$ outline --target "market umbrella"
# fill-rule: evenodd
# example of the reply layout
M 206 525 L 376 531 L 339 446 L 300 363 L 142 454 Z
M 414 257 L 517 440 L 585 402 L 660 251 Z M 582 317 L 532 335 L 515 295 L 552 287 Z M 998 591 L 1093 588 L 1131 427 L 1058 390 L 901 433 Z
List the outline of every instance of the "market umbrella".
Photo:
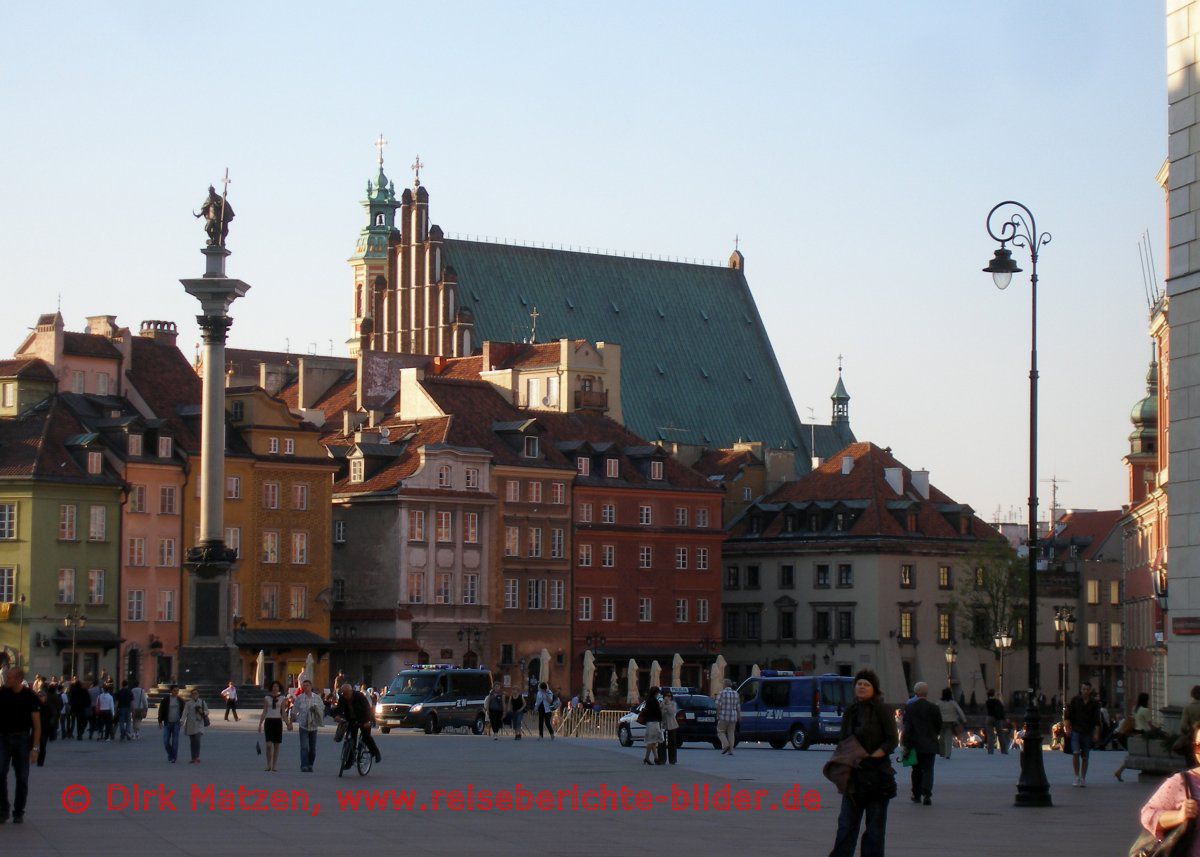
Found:
M 759 677 L 761 674 L 761 670 L 758 664 L 754 664 L 751 673 L 752 677 Z
M 257 687 L 263 687 L 265 676 L 265 651 L 261 649 L 256 659 L 255 678 L 254 680 Z
M 314 673 L 315 660 L 313 654 L 310 652 L 307 656 L 305 663 L 304 671 L 297 686 L 300 687 L 304 679 L 307 679 L 315 684 Z
M 681 676 L 683 660 L 680 654 L 676 653 L 672 659 L 672 686 L 675 687 L 681 686 Z
M 550 676 L 550 655 L 547 649 L 543 648 L 540 653 L 540 672 L 539 681 L 547 683 L 547 688 L 549 688 Z
M 726 662 L 723 656 L 719 654 L 716 658 L 710 673 L 710 695 L 715 696 L 722 690 L 725 676 Z
M 615 699 L 619 692 L 619 686 L 617 670 L 614 664 L 610 674 L 609 691 L 609 697 Z
M 650 686 L 659 686 L 661 675 L 661 668 L 657 660 L 653 660 L 650 667 L 649 680 Z
M 631 704 L 636 704 L 640 699 L 640 695 L 638 689 L 638 682 L 639 670 L 637 662 L 634 658 L 630 658 L 628 663 L 627 672 L 627 701 Z
M 583 676 L 582 699 L 584 703 L 589 703 L 594 699 L 593 690 L 595 671 L 594 655 L 590 649 L 585 651 L 583 658 Z

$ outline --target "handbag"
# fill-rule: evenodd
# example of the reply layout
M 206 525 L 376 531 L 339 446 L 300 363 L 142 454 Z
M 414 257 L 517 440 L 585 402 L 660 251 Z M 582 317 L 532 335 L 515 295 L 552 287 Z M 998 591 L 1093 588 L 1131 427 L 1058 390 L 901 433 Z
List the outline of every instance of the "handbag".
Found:
M 644 708 L 637 714 L 636 722 L 641 725 L 645 725 L 647 723 L 646 716 Z
M 914 746 L 907 748 L 904 754 L 901 758 L 901 764 L 905 767 L 911 767 L 917 763 L 917 753 Z
M 1143 830 L 1131 846 L 1128 853 L 1130 857 L 1185 857 L 1189 849 L 1191 838 L 1194 832 L 1192 819 L 1167 831 L 1162 840 L 1158 840 L 1151 832 Z M 1191 796 L 1191 785 L 1185 773 L 1181 773 L 1187 794 Z

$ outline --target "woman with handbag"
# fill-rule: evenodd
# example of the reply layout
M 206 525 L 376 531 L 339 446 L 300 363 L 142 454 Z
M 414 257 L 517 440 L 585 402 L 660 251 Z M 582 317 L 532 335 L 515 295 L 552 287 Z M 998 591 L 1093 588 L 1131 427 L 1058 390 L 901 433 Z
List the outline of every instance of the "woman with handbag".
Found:
M 1144 831 L 1129 852 L 1132 857 L 1167 857 L 1200 857 L 1200 837 L 1194 834 L 1199 805 L 1196 797 L 1200 794 L 1200 763 L 1190 769 L 1170 777 L 1162 784 L 1141 809 L 1140 820 Z M 1200 751 L 1200 728 L 1193 727 L 1189 741 L 1194 751 Z
M 194 687 L 190 692 L 190 697 L 184 706 L 182 721 L 184 734 L 188 737 L 190 745 L 191 765 L 200 763 L 201 738 L 206 727 L 210 725 L 208 707 L 200 697 L 199 690 Z
M 844 790 L 835 843 L 829 857 L 850 857 L 854 854 L 864 813 L 866 817 L 866 829 L 862 836 L 861 857 L 883 857 L 888 803 L 896 794 L 895 773 L 888 758 L 900 742 L 893 712 L 882 702 L 877 674 L 866 668 L 856 673 L 854 686 L 855 700 L 846 709 L 842 717 L 841 739 L 836 753 L 843 753 L 843 744 L 853 744 L 857 755 L 863 756 L 852 769 Z
M 662 731 L 663 712 L 660 700 L 658 686 L 649 688 L 646 700 L 637 720 L 645 725 L 643 763 L 647 765 L 657 764 L 657 749 L 663 738 Z
M 965 715 L 958 703 L 954 700 L 952 690 L 948 687 L 942 690 L 941 699 L 937 704 L 942 718 L 942 727 L 939 737 L 939 754 L 945 759 L 949 760 L 954 743 L 954 738 L 966 724 Z

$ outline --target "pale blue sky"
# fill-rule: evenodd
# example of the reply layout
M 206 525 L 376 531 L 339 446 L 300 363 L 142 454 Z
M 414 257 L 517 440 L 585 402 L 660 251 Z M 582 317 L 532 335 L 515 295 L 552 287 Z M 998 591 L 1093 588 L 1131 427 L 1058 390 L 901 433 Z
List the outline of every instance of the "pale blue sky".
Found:
M 343 353 L 350 326 L 350 256 L 363 216 L 358 206 L 381 130 L 389 139 L 387 170 L 401 187 L 419 151 L 433 219 L 448 231 L 691 257 L 725 258 L 740 233 L 750 282 L 802 417 L 810 405 L 827 421 L 838 352 L 845 354 L 853 426 L 860 438 L 891 446 L 907 465 L 931 469 L 933 483 L 986 516 L 1025 502 L 1029 284 L 1023 279 L 1001 294 L 980 271 L 993 250 L 982 223 L 991 204 L 1012 196 L 1027 203 L 1055 238 L 1042 257 L 1042 475 L 1062 477 L 1061 504 L 1109 508 L 1123 503 L 1129 408 L 1141 394 L 1150 349 L 1136 239 L 1149 228 L 1162 276 L 1164 199 L 1154 180 L 1165 153 L 1164 21 L 1161 2 L 860 2 L 588 4 L 244 3 L 5 5 L 0 14 L 7 49 L 0 57 L 1 256 L 6 270 L 0 345 L 10 351 L 60 291 L 68 327 L 79 329 L 86 314 L 114 313 L 131 327 L 146 317 L 178 320 L 185 350 L 195 341 L 194 305 L 177 280 L 200 273 L 202 231 L 189 214 L 228 165 L 235 208 L 230 272 L 253 285 L 235 310 L 232 345 L 293 350 Z

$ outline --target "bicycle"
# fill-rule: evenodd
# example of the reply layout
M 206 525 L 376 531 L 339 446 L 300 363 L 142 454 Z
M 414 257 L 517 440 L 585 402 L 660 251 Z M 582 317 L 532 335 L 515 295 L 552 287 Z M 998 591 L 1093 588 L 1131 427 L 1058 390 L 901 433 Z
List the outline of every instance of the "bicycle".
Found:
M 343 745 L 338 774 L 338 778 L 342 777 L 344 771 L 356 766 L 361 777 L 367 775 L 371 769 L 374 759 L 372 753 L 363 743 L 360 736 L 361 729 L 350 729 L 348 724 L 342 723 L 338 728 L 345 727 L 348 734 L 342 741 Z

